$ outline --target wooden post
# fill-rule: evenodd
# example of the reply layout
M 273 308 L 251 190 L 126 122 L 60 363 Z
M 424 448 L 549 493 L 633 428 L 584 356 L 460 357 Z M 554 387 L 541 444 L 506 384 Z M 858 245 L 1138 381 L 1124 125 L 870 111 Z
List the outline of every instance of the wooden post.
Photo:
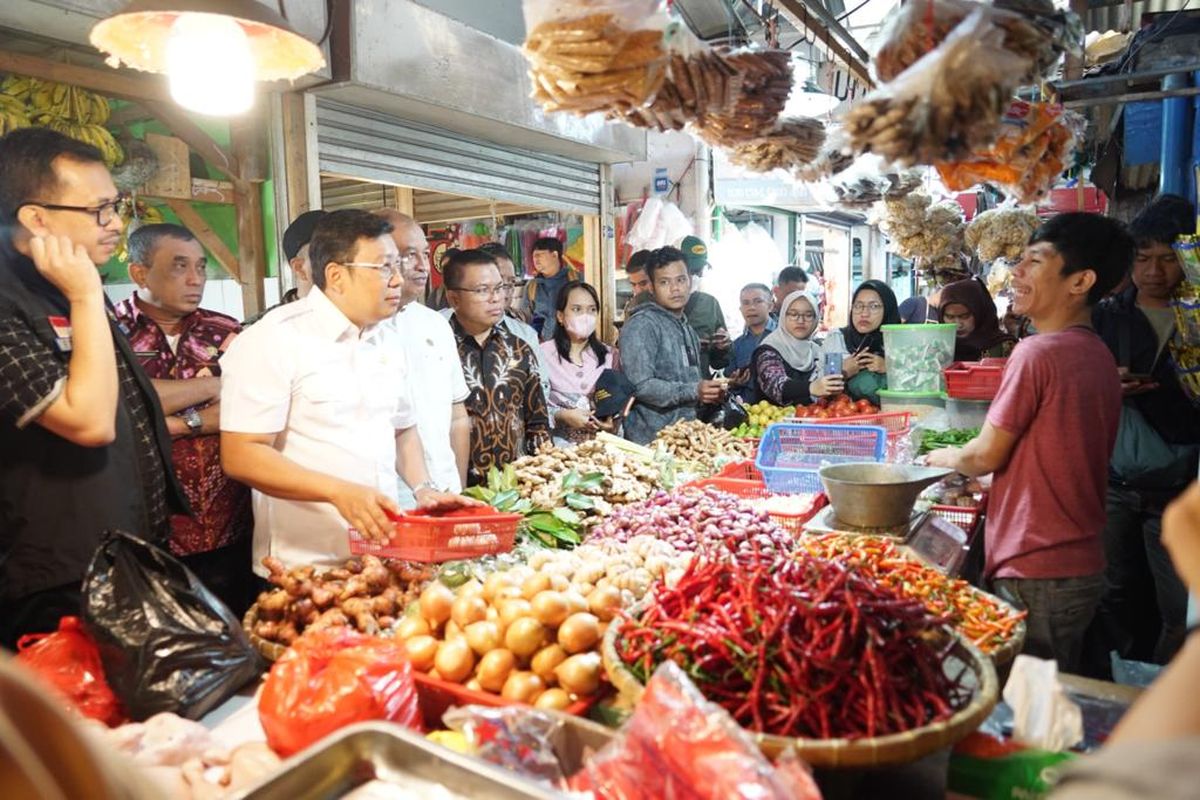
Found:
M 233 179 L 238 231 L 238 259 L 242 278 L 243 314 L 248 317 L 261 311 L 265 306 L 265 289 L 264 284 L 266 267 L 261 186 L 267 175 L 266 140 L 266 125 L 261 105 L 245 115 L 230 122 L 231 144 L 232 155 L 239 167 L 239 174 Z
M 604 340 L 611 343 L 617 341 L 616 316 L 616 250 L 614 204 L 614 191 L 611 165 L 601 163 L 599 167 L 601 200 L 599 216 L 585 217 L 585 237 L 590 230 L 595 241 L 595 247 L 585 249 L 595 253 L 595 260 L 590 260 L 586 263 L 594 270 L 590 280 L 598 289 L 600 297 L 600 332 Z
M 287 207 L 276 212 L 287 217 L 283 221 L 283 228 L 301 214 L 319 205 L 321 198 L 310 198 L 309 187 L 305 101 L 304 94 L 297 92 L 286 92 L 280 95 L 283 141 L 282 163 L 276 165 L 276 180 L 284 180 L 286 187 Z
M 395 194 L 395 208 L 402 213 L 411 217 L 414 216 L 414 204 L 413 189 L 409 187 L 396 186 L 394 190 Z

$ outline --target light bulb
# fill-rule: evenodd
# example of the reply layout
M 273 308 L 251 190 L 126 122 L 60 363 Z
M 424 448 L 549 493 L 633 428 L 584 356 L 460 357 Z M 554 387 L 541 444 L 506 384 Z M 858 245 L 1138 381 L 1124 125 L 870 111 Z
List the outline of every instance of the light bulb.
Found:
M 224 116 L 241 113 L 252 107 L 254 96 L 254 63 L 247 37 L 240 24 L 233 18 L 218 14 L 186 12 L 181 14 L 172 25 L 166 44 L 166 67 L 171 96 L 183 108 L 207 115 Z

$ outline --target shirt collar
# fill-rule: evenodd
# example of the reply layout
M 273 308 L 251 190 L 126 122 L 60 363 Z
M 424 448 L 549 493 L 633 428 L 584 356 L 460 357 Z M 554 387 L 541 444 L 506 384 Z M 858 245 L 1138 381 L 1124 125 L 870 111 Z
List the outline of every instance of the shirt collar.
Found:
M 140 307 L 136 293 L 130 296 L 122 304 L 127 310 L 133 324 L 138 327 L 147 326 L 161 327 Z M 201 310 L 198 309 L 180 319 L 179 335 L 185 334 L 201 316 Z
M 478 349 L 483 349 L 484 346 L 494 341 L 496 336 L 503 334 L 504 318 L 491 329 L 489 337 L 485 341 L 482 346 L 474 336 L 466 332 L 457 319 L 456 315 L 452 314 L 449 320 L 453 331 L 457 339 L 461 342 L 467 342 Z
M 307 303 L 321 334 L 331 340 L 336 341 L 344 337 L 360 338 L 370 338 L 380 326 L 376 325 L 361 330 L 328 298 L 320 288 L 314 286 L 304 298 L 298 302 Z

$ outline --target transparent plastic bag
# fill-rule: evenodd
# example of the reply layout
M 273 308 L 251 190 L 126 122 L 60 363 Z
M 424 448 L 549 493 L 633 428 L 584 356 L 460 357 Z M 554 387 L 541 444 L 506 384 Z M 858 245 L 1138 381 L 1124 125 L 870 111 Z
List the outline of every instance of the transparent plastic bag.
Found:
M 768 761 L 748 733 L 738 726 L 725 710 L 705 699 L 677 665 L 667 661 L 656 670 L 634 712 L 615 740 L 586 762 L 584 770 L 571 779 L 571 788 L 577 791 L 589 790 L 600 800 L 656 800 L 667 797 L 676 800 L 721 800 L 734 797 L 751 797 L 763 800 L 811 800 L 821 795 L 803 766 L 789 761 L 781 771 Z
M 1002 31 L 978 10 L 956 27 L 940 45 L 913 64 L 889 84 L 878 89 L 848 111 L 844 118 L 846 132 L 854 152 L 874 152 L 889 162 L 904 166 L 958 160 L 991 143 L 996 135 L 1001 118 L 1021 77 L 1028 67 L 1028 59 L 1005 49 Z
M 498 707 L 472 705 L 452 708 L 443 714 L 443 721 L 450 730 L 462 733 L 470 745 L 475 756 L 525 777 L 560 789 L 565 787 L 566 779 L 553 746 L 553 742 L 564 723 L 548 714 L 521 705 Z

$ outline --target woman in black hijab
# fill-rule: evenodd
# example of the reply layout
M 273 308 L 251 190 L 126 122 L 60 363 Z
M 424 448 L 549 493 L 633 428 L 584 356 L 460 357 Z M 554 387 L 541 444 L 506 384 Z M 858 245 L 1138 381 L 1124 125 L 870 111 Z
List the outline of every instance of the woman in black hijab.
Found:
M 847 383 L 847 392 L 853 399 L 865 399 L 878 405 L 878 390 L 886 387 L 886 362 L 881 327 L 886 324 L 901 324 L 896 296 L 887 285 L 880 281 L 869 280 L 863 282 L 854 292 L 851 305 L 850 324 L 829 334 L 822 346 L 824 354 L 837 353 L 843 355 L 842 367 Z

